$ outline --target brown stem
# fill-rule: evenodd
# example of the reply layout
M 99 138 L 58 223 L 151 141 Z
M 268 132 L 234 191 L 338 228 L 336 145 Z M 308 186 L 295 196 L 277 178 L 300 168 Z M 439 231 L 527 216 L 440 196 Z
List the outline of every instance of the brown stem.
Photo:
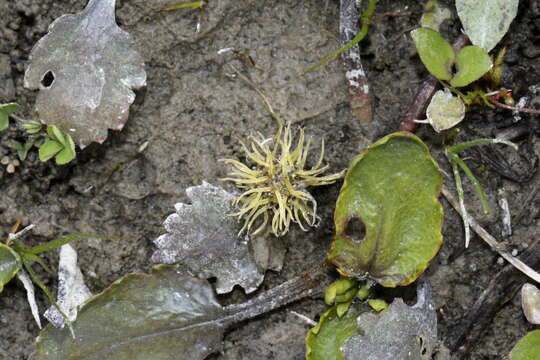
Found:
M 501 103 L 494 98 L 495 97 L 488 96 L 487 98 L 490 102 L 499 107 L 510 110 L 515 111 L 529 113 L 536 114 L 540 114 L 540 110 L 525 108 L 521 108 L 512 106 L 502 103 Z
M 414 120 L 418 119 L 423 116 L 431 98 L 440 86 L 439 81 L 434 77 L 430 75 L 428 79 L 423 84 L 421 88 L 413 99 L 413 100 L 409 107 L 403 116 L 399 128 L 400 131 L 408 131 L 412 132 L 416 129 L 417 125 Z M 468 44 L 469 40 L 465 34 L 461 34 L 453 44 L 453 48 L 455 52 Z

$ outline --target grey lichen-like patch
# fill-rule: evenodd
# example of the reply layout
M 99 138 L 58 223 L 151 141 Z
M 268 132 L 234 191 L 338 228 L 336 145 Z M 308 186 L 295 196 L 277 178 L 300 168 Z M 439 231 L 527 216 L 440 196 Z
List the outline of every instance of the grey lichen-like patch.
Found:
M 77 252 L 68 244 L 61 246 L 58 273 L 59 281 L 57 299 L 57 303 L 65 314 L 66 314 L 70 321 L 74 321 L 77 316 L 78 307 L 82 305 L 87 300 L 93 295 L 84 283 L 83 275 L 77 263 Z M 51 306 L 44 315 L 56 328 L 63 328 L 65 323 L 63 317 L 55 307 Z
M 39 315 L 39 312 L 35 296 L 35 289 L 32 281 L 29 275 L 22 268 L 16 275 L 18 279 L 22 282 L 25 289 L 27 293 L 27 301 L 30 306 L 33 317 L 37 324 L 40 329 L 42 327 Z
M 190 187 L 186 190 L 187 196 L 193 201 L 191 205 L 180 203 L 175 205 L 176 211 L 165 220 L 164 225 L 167 233 L 157 238 L 154 242 L 159 249 L 152 256 L 152 262 L 170 264 L 181 263 L 200 276 L 207 278 L 217 277 L 216 292 L 221 293 L 228 293 L 237 284 L 243 287 L 247 293 L 254 292 L 264 278 L 264 270 L 258 267 L 253 257 L 251 241 L 248 236 L 238 236 L 240 226 L 236 219 L 229 215 L 235 210 L 232 203 L 235 196 L 216 186 L 204 182 L 199 186 Z
M 50 25 L 49 31 L 34 47 L 30 55 L 30 62 L 25 74 L 24 86 L 39 91 L 35 108 L 42 122 L 55 125 L 62 131 L 71 135 L 81 148 L 93 142 L 102 143 L 107 137 L 107 129 L 121 130 L 127 120 L 130 106 L 136 97 L 133 91 L 146 85 L 146 74 L 142 58 L 132 47 L 130 35 L 118 27 L 115 20 L 115 0 L 90 0 L 86 8 L 78 14 L 61 16 Z
M 435 131 L 438 132 L 449 129 L 460 123 L 464 119 L 465 113 L 465 105 L 459 97 L 455 96 L 446 88 L 444 91 L 440 90 L 435 93 L 426 111 L 426 115 L 429 122 Z
M 348 338 L 340 349 L 347 360 L 376 360 L 389 359 L 412 360 L 429 360 L 437 342 L 437 319 L 430 288 L 427 282 L 422 282 L 418 285 L 417 294 L 417 303 L 412 306 L 406 305 L 401 298 L 395 299 L 386 311 L 379 314 L 369 313 L 362 313 L 357 319 L 359 333 Z

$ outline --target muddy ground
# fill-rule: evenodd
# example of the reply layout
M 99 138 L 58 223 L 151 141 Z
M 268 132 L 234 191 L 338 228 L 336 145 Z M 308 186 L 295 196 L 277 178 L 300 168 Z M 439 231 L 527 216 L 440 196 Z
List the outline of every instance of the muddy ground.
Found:
M 363 60 L 374 98 L 374 121 L 363 127 L 351 115 L 347 100 L 345 76 L 337 60 L 302 78 L 297 75 L 339 46 L 339 1 L 330 0 L 261 1 L 210 0 L 202 18 L 201 32 L 195 32 L 199 14 L 184 10 L 166 13 L 158 11 L 175 1 L 118 0 L 117 13 L 118 23 L 133 35 L 146 62 L 148 87 L 139 92 L 126 127 L 120 132 L 111 132 L 103 145 L 94 144 L 81 152 L 75 162 L 63 167 L 40 163 L 34 149 L 13 175 L 0 166 L 0 235 L 4 238 L 16 220 L 37 225 L 27 244 L 36 244 L 74 231 L 125 236 L 127 240 L 85 240 L 74 243 L 86 281 L 93 292 L 99 292 L 120 276 L 135 271 L 149 271 L 154 239 L 164 231 L 161 224 L 177 202 L 186 202 L 185 188 L 206 181 L 217 185 L 228 169 L 218 159 L 242 157 L 239 141 L 255 131 L 270 135 L 277 129 L 254 90 L 234 75 L 233 66 L 251 79 L 269 98 L 278 114 L 304 127 L 317 144 L 324 138 L 326 145 L 326 159 L 332 171 L 344 169 L 355 155 L 374 140 L 397 129 L 400 118 L 426 74 L 407 33 L 418 24 L 423 1 L 380 1 L 377 11 L 381 13 L 409 6 L 409 10 L 397 16 L 377 17 L 362 48 Z M 517 140 L 522 148 L 517 155 L 507 148 L 496 148 L 519 175 L 518 182 L 502 176 L 477 152 L 470 152 L 468 159 L 484 186 L 493 210 L 488 216 L 482 216 L 471 185 L 466 186 L 470 211 L 501 240 L 500 211 L 496 201 L 502 188 L 515 218 L 514 235 L 506 239 L 511 249 L 521 252 L 538 235 L 540 198 L 531 192 L 538 190 L 539 177 L 533 165 L 540 151 L 537 141 L 538 117 L 523 115 L 520 124 L 527 124 L 525 135 Z M 444 245 L 427 273 L 433 287 L 438 311 L 440 340 L 463 316 L 500 268 L 497 255 L 475 236 L 468 250 L 464 250 L 463 228 L 457 214 L 445 204 Z M 67 12 L 82 10 L 86 0 L 0 0 L 0 103 L 15 101 L 22 105 L 21 116 L 31 119 L 36 94 L 23 88 L 23 75 L 29 51 L 54 19 Z M 315 319 L 326 309 L 320 297 L 305 300 L 233 327 L 225 336 L 223 351 L 212 360 L 304 359 L 304 337 L 309 327 L 289 312 L 293 310 Z M 519 13 L 502 45 L 507 47 L 505 84 L 515 90 L 516 98 L 530 94 L 528 86 L 540 84 L 540 4 L 534 0 L 521 0 Z M 340 184 L 314 189 L 322 220 L 319 227 L 306 233 L 294 227 L 282 240 L 288 249 L 282 272 L 269 272 L 261 290 L 270 288 L 324 261 L 333 233 L 332 212 Z M 0 359 L 27 360 L 39 331 L 32 318 L 22 285 L 13 280 L 0 295 Z M 471 359 L 500 359 L 532 327 L 524 320 L 517 296 L 501 310 L 473 352 Z M 460 140 L 492 135 L 514 125 L 510 111 L 473 108 L 461 127 Z M 449 170 L 441 152 L 441 138 L 426 126 L 417 133 L 431 145 L 443 168 Z M 17 156 L 6 144 L 11 139 L 22 139 L 23 133 L 13 128 L 0 134 L 0 156 Z M 218 49 L 232 47 L 251 56 L 258 68 L 249 67 L 232 53 L 218 55 Z M 453 40 L 460 32 L 459 21 L 455 18 L 444 26 L 444 34 Z M 221 297 L 224 302 L 242 301 L 248 297 L 238 288 L 232 294 Z M 56 252 L 44 256 L 54 269 L 58 260 Z M 48 286 L 55 288 L 56 279 L 40 271 Z M 134 159 L 138 147 L 149 140 L 148 150 Z M 131 161 L 108 177 L 103 174 L 127 160 Z M 41 292 L 38 296 L 41 310 L 49 305 Z M 531 106 L 540 107 L 540 98 L 532 96 Z

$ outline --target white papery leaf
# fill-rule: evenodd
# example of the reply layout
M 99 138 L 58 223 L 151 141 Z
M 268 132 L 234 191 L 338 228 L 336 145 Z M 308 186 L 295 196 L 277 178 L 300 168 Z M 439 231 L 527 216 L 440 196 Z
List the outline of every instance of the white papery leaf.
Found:
M 431 100 L 426 111 L 426 115 L 429 122 L 437 133 L 438 132 L 452 128 L 463 120 L 465 115 L 465 106 L 463 102 L 460 98 L 455 96 L 447 89 L 437 91 Z
M 40 330 L 42 327 L 40 319 L 38 307 L 35 298 L 35 289 L 32 281 L 29 275 L 22 268 L 16 275 L 18 279 L 22 282 L 25 289 L 27 293 L 27 300 L 30 306 L 32 314 Z

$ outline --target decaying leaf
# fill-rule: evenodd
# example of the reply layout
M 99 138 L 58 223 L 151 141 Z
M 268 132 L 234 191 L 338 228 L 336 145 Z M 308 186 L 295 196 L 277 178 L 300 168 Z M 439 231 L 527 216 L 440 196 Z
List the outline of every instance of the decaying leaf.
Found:
M 531 284 L 527 283 L 522 286 L 521 293 L 521 298 L 522 308 L 525 316 L 528 321 L 533 324 L 540 325 L 540 290 L 535 286 Z
M 463 120 L 465 115 L 465 106 L 463 102 L 460 98 L 453 95 L 447 88 L 436 92 L 426 110 L 426 115 L 429 122 L 435 131 L 438 132 L 452 128 Z
M 401 298 L 395 299 L 386 311 L 376 314 L 369 312 L 365 312 L 359 315 L 357 319 L 358 332 L 346 340 L 341 348 L 345 360 L 374 360 L 389 359 L 412 360 L 425 360 L 430 359 L 437 342 L 437 318 L 430 288 L 426 282 L 421 282 L 417 289 L 417 301 L 415 305 L 411 306 L 406 305 Z
M 463 25 L 465 32 L 468 36 L 473 44 L 482 48 L 487 52 L 494 48 L 497 44 L 507 32 L 512 21 L 516 16 L 519 4 L 519 0 L 456 0 L 456 7 L 458 15 Z
M 221 293 L 228 293 L 237 284 L 243 287 L 247 293 L 253 292 L 264 279 L 264 270 L 258 267 L 253 257 L 251 240 L 249 236 L 238 236 L 240 225 L 235 217 L 229 215 L 235 211 L 232 202 L 235 196 L 216 186 L 204 182 L 199 186 L 191 187 L 186 190 L 187 196 L 193 201 L 191 205 L 181 203 L 175 204 L 176 212 L 168 217 L 164 223 L 167 233 L 157 238 L 154 242 L 159 249 L 152 255 L 152 262 L 166 264 L 181 263 L 200 276 L 207 278 L 217 277 L 216 292 Z
M 85 285 L 82 273 L 77 263 L 77 253 L 70 244 L 66 244 L 61 247 L 60 252 L 60 258 L 58 268 L 58 274 L 59 280 L 58 285 L 57 304 L 67 316 L 71 322 L 76 319 L 78 307 L 93 295 Z M 51 324 L 56 327 L 64 328 L 64 319 L 62 315 L 53 305 L 45 312 L 44 317 L 48 319 Z
M 28 274 L 22 268 L 17 274 L 17 278 L 21 281 L 27 293 L 27 301 L 30 306 L 32 314 L 40 330 L 42 326 L 39 314 L 39 311 L 35 297 L 35 288 L 33 284 L 32 280 Z
M 334 216 L 336 231 L 328 259 L 337 266 L 340 273 L 346 276 L 362 278 L 369 277 L 382 285 L 392 287 L 410 284 L 420 276 L 438 251 L 442 241 L 442 232 L 443 210 L 438 198 L 442 185 L 442 178 L 435 160 L 430 156 L 428 148 L 419 138 L 408 132 L 398 132 L 382 138 L 361 154 L 353 159 L 347 173 L 337 201 Z
M 159 266 L 150 274 L 130 274 L 118 280 L 102 293 L 89 300 L 81 309 L 73 326 L 75 339 L 67 328 L 57 329 L 49 325 L 40 333 L 35 354 L 30 358 L 34 360 L 79 360 L 83 359 L 132 360 L 201 360 L 220 348 L 224 326 L 219 320 L 226 312 L 217 301 L 211 286 L 206 280 L 196 278 L 173 266 Z
M 55 125 L 64 133 L 70 134 L 81 148 L 93 142 L 103 143 L 107 136 L 107 129 L 121 130 L 127 120 L 129 109 L 135 98 L 133 90 L 143 87 L 146 83 L 146 75 L 142 58 L 132 47 L 129 34 L 118 27 L 115 21 L 115 0 L 90 0 L 86 8 L 78 14 L 63 15 L 50 25 L 48 34 L 38 41 L 31 52 L 29 65 L 26 71 L 24 81 L 25 87 L 40 91 L 36 101 L 36 111 L 43 122 L 50 125 Z

